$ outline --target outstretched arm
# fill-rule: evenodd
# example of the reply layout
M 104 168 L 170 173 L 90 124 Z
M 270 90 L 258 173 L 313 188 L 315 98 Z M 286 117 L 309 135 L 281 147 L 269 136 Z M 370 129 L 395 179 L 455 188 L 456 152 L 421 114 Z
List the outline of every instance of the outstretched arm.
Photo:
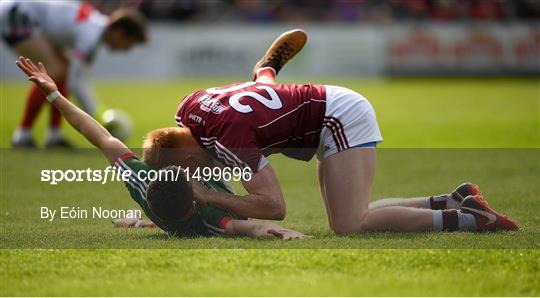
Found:
M 47 73 L 43 64 L 39 62 L 37 68 L 31 60 L 21 56 L 16 62 L 17 66 L 27 75 L 29 80 L 33 82 L 43 93 L 51 103 L 54 106 L 58 109 L 70 124 L 95 146 L 101 150 L 112 165 L 121 155 L 130 151 L 122 142 L 112 136 L 108 131 L 89 115 L 67 100 L 63 95 L 59 93 L 56 85 Z
M 244 236 L 248 237 L 257 238 L 276 237 L 284 240 L 313 238 L 312 237 L 297 231 L 287 229 L 275 224 L 267 222 L 258 222 L 251 220 L 230 220 L 225 227 L 225 235 L 232 237 Z M 151 221 L 134 218 L 122 218 L 113 220 L 114 226 L 118 228 L 157 228 L 157 225 Z
M 225 230 L 226 234 L 230 236 L 244 236 L 256 238 L 265 237 L 275 237 L 280 238 L 284 240 L 297 239 L 302 239 L 311 238 L 311 236 L 304 235 L 303 233 L 292 230 L 286 229 L 275 224 L 266 222 L 257 222 L 250 220 L 232 220 L 226 225 Z

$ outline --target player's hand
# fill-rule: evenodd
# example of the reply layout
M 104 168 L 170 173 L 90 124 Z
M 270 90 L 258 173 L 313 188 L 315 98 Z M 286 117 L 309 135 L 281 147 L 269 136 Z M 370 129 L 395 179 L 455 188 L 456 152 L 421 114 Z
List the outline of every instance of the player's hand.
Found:
M 48 74 L 44 66 L 40 61 L 37 68 L 30 59 L 20 56 L 16 61 L 16 65 L 27 75 L 29 80 L 36 84 L 36 85 L 43 93 L 46 96 L 58 90 L 56 84 Z
M 207 198 L 209 196 L 210 192 L 207 188 L 197 181 L 191 180 L 192 182 L 192 189 L 194 197 L 195 200 L 200 203 L 205 205 L 208 203 Z
M 112 222 L 115 228 L 155 228 L 157 227 L 153 222 L 149 221 L 145 221 L 141 219 L 133 218 L 123 218 L 119 219 L 114 219 Z
M 306 235 L 300 232 L 292 230 L 284 229 L 271 229 L 267 230 L 267 233 L 274 236 L 275 237 L 285 240 L 300 239 L 309 239 L 314 237 L 307 235 Z

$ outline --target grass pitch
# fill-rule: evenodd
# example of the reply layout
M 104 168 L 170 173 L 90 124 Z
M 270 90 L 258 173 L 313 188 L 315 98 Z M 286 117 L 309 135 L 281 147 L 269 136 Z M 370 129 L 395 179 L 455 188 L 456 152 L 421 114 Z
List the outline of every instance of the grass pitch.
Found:
M 117 230 L 105 219 L 42 221 L 39 217 L 39 206 L 99 206 L 124 209 L 135 207 L 122 185 L 67 184 L 52 186 L 39 182 L 39 172 L 45 168 L 104 168 L 107 162 L 92 150 L 80 150 L 75 152 L 17 151 L 2 149 L 1 208 L 0 295 L 162 295 L 418 295 L 484 295 L 497 296 L 516 295 L 539 296 L 540 290 L 537 281 L 540 264 L 539 239 L 540 156 L 539 83 L 538 79 L 415 79 L 380 81 L 333 80 L 324 83 L 342 85 L 358 91 L 368 98 L 375 107 L 385 141 L 380 147 L 378 170 L 373 191 L 373 198 L 428 195 L 446 192 L 465 179 L 479 183 L 491 205 L 508 213 L 520 223 L 520 232 L 481 234 L 453 233 L 438 234 L 432 233 L 410 234 L 378 233 L 355 237 L 336 237 L 328 230 L 324 209 L 319 196 L 314 163 L 304 163 L 279 157 L 271 157 L 287 201 L 288 214 L 284 225 L 314 235 L 314 240 L 290 242 L 274 240 L 228 239 L 205 238 L 183 239 L 170 238 L 158 230 Z M 98 83 L 95 89 L 108 106 L 125 110 L 134 118 L 135 132 L 128 145 L 138 148 L 145 132 L 154 128 L 174 125 L 174 112 L 182 96 L 197 89 L 229 83 L 222 80 L 191 80 L 165 83 Z M 8 148 L 10 135 L 20 117 L 27 84 L 15 82 L 1 82 L 1 148 Z M 67 135 L 81 147 L 89 147 L 88 143 L 67 127 Z M 41 141 L 47 117 L 41 116 L 35 135 Z

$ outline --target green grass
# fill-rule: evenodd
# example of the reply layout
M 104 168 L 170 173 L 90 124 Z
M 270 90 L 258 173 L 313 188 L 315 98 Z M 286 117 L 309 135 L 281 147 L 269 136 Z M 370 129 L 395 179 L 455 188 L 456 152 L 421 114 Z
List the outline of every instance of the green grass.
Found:
M 447 192 L 460 181 L 471 180 L 479 183 L 491 205 L 517 219 L 521 228 L 519 232 L 478 234 L 464 233 L 429 233 L 413 234 L 375 233 L 362 236 L 335 237 L 328 229 L 315 175 L 315 165 L 276 157 L 271 157 L 287 201 L 287 218 L 282 224 L 316 236 L 313 240 L 286 242 L 275 240 L 225 239 L 210 238 L 184 239 L 170 238 L 158 230 L 117 230 L 105 219 L 42 221 L 39 217 L 39 207 L 78 206 L 85 208 L 96 206 L 125 209 L 135 207 L 120 184 L 111 183 L 102 186 L 88 183 L 67 184 L 52 186 L 39 182 L 39 172 L 46 168 L 104 168 L 106 163 L 95 150 L 22 152 L 2 149 L 1 198 L 0 295 L 162 295 L 335 295 L 439 295 L 538 296 L 540 209 L 540 162 L 539 81 L 532 79 L 417 79 L 378 81 L 333 80 L 324 82 L 352 87 L 371 100 L 376 110 L 385 141 L 381 147 L 373 194 L 374 198 L 427 195 Z M 165 83 L 97 83 L 97 92 L 109 106 L 127 110 L 134 119 L 135 131 L 128 144 L 136 148 L 147 130 L 174 125 L 173 115 L 181 96 L 194 90 L 224 83 L 220 81 L 191 80 Z M 9 148 L 9 138 L 20 116 L 26 84 L 2 81 L 0 143 L 1 148 Z M 65 131 L 81 148 L 90 146 L 70 129 Z M 35 137 L 42 140 L 46 117 L 41 117 Z
M 379 80 L 334 79 L 315 79 L 312 82 L 339 85 L 356 90 L 370 100 L 376 110 L 381 130 L 385 140 L 381 146 L 385 148 L 415 148 L 419 147 L 462 148 L 502 148 L 511 147 L 516 148 L 529 147 L 538 148 L 540 144 L 539 122 L 540 104 L 540 79 L 419 79 Z M 212 81 L 204 80 L 185 80 L 143 83 L 137 82 L 102 82 L 96 85 L 96 93 L 106 106 L 118 108 L 128 111 L 133 118 L 135 127 L 134 135 L 127 144 L 132 147 L 140 146 L 142 138 L 148 130 L 160 127 L 175 126 L 174 115 L 181 99 L 193 91 L 226 84 L 235 80 L 217 79 Z M 2 82 L 0 91 L 2 96 L 1 108 L 2 112 L 0 147 L 9 147 L 9 137 L 20 118 L 28 83 L 22 82 Z M 42 113 L 35 135 L 40 142 L 50 112 Z M 81 145 L 91 146 L 71 129 L 66 129 L 69 136 Z
M 333 249 L 315 250 L 196 250 L 163 249 L 162 250 L 9 250 L 2 253 L 2 280 L 5 294 L 46 295 L 131 295 L 154 296 L 185 295 L 248 295 L 252 296 L 281 295 L 339 296 L 344 295 L 394 296 L 399 295 L 442 295 L 446 296 L 463 295 L 486 295 L 490 296 L 513 295 L 538 295 L 537 275 L 539 268 L 537 260 L 539 256 L 538 250 L 340 250 Z
M 540 210 L 539 194 L 540 160 L 537 149 L 381 149 L 373 192 L 373 198 L 397 197 L 401 196 L 410 197 L 448 192 L 460 182 L 469 179 L 481 184 L 485 195 L 494 207 L 509 213 L 520 222 L 522 230 L 517 233 L 490 233 L 486 234 L 458 233 L 447 234 L 435 233 L 409 234 L 388 233 L 372 234 L 361 237 L 335 237 L 328 228 L 315 174 L 315 164 L 288 160 L 282 157 L 274 157 L 270 159 L 281 183 L 287 201 L 288 213 L 284 225 L 316 236 L 314 240 L 286 242 L 266 240 L 204 238 L 200 239 L 170 239 L 164 233 L 153 230 L 114 230 L 107 219 L 56 219 L 52 222 L 40 219 L 39 212 L 41 205 L 57 210 L 62 206 L 76 206 L 89 211 L 94 205 L 109 209 L 127 209 L 136 207 L 121 183 L 108 183 L 104 185 L 89 182 L 67 183 L 52 185 L 39 182 L 41 169 L 103 169 L 105 165 L 104 159 L 94 150 L 73 153 L 57 152 L 28 153 L 17 151 L 4 151 L 2 204 L 5 211 L 2 216 L 4 247 L 15 248 L 111 248 L 289 248 L 538 248 L 540 236 L 540 223 L 533 211 Z

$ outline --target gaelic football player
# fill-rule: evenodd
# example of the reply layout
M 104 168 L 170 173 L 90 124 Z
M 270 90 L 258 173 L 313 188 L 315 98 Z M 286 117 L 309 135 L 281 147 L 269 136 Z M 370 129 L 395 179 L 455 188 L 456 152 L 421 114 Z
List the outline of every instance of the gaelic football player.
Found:
M 307 39 L 306 33 L 301 30 L 294 30 L 279 36 L 253 70 L 255 81 L 232 84 L 227 86 L 197 91 L 185 97 L 178 108 L 176 121 L 180 128 L 147 141 L 148 147 L 157 149 L 164 144 L 172 144 L 171 138 L 181 139 L 183 144 L 209 149 L 213 157 L 229 167 L 248 168 L 253 174 L 252 179 L 242 182 L 249 195 L 237 196 L 222 192 L 211 192 L 197 183 L 193 185 L 196 199 L 202 203 L 212 205 L 246 217 L 280 220 L 285 217 L 286 209 L 280 186 L 273 169 L 266 158 L 270 154 L 281 153 L 288 157 L 307 161 L 316 155 L 318 160 L 318 174 L 321 192 L 331 229 L 338 234 L 361 233 L 369 231 L 396 231 L 409 232 L 432 231 L 484 231 L 517 229 L 516 223 L 490 208 L 475 185 L 468 183 L 462 185 L 450 194 L 409 200 L 403 199 L 393 199 L 378 201 L 370 205 L 370 192 L 376 164 L 376 145 L 383 140 L 377 122 L 374 110 L 366 98 L 351 90 L 337 86 L 310 84 L 278 84 L 273 80 L 283 66 L 302 49 Z
M 125 173 L 130 177 L 125 183 L 132 199 L 138 203 L 148 217 L 160 228 L 172 235 L 183 237 L 222 235 L 259 237 L 269 237 L 273 236 L 285 239 L 295 239 L 307 237 L 301 233 L 283 228 L 271 223 L 258 223 L 253 221 L 241 219 L 234 214 L 220 209 L 214 206 L 194 202 L 191 184 L 184 176 L 176 180 L 148 181 L 141 178 L 149 175 L 140 175 L 141 172 L 146 173 L 154 169 L 140 160 L 119 140 L 111 136 L 109 132 L 90 116 L 67 100 L 59 91 L 56 84 L 48 74 L 42 62 L 37 68 L 30 59 L 20 57 L 16 62 L 19 67 L 40 90 L 46 95 L 46 99 L 66 118 L 68 122 L 95 146 L 100 149 L 110 163 L 116 166 L 120 172 Z M 204 185 L 213 191 L 228 191 L 222 183 L 209 181 Z M 177 170 L 178 166 L 168 165 L 167 169 Z
M 49 74 L 57 84 L 60 91 L 67 97 L 70 92 L 76 97 L 81 108 L 89 114 L 95 116 L 97 101 L 89 85 L 88 70 L 95 58 L 97 49 L 103 44 L 114 50 L 124 51 L 147 40 L 147 36 L 144 17 L 134 10 L 120 9 L 112 13 L 110 17 L 100 13 L 87 3 L 75 1 L 41 1 L 1 0 L 0 5 L 0 20 L 2 36 L 7 45 L 17 54 L 42 62 L 48 67 Z M 12 146 L 36 148 L 31 132 L 34 123 L 46 100 L 36 87 L 32 86 L 28 95 L 23 116 L 19 125 L 12 138 Z M 61 114 L 51 106 L 51 115 L 46 143 L 46 147 L 70 147 L 61 132 Z

